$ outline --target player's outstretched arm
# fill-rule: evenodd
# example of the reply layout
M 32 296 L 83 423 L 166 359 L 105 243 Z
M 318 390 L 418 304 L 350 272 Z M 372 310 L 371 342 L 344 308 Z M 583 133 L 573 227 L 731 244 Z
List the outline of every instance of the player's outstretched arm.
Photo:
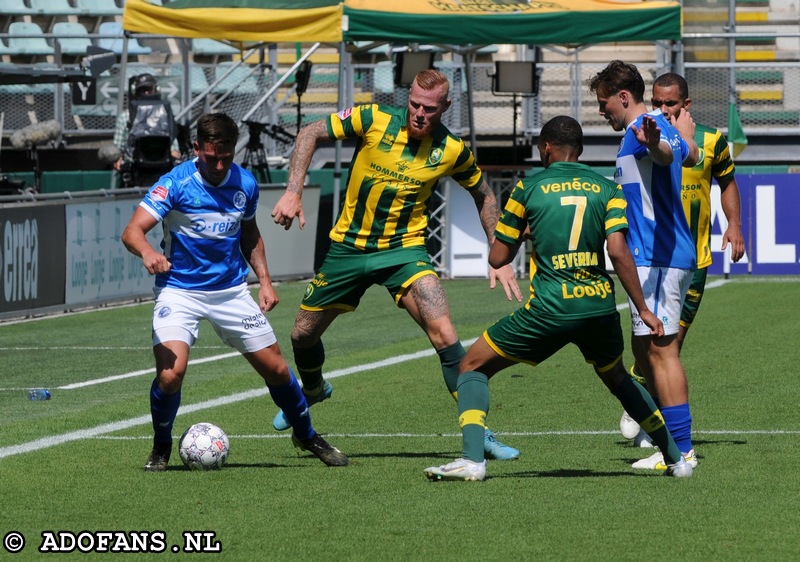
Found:
M 651 337 L 662 337 L 664 333 L 663 323 L 648 309 L 639 281 L 635 263 L 626 242 L 624 234 L 619 230 L 610 234 L 607 238 L 607 250 L 615 272 L 628 295 L 639 313 L 642 320 L 650 329 Z
M 647 148 L 654 162 L 660 166 L 666 166 L 670 165 L 674 157 L 672 149 L 667 140 L 661 141 L 661 130 L 655 120 L 650 115 L 644 115 L 641 128 L 633 124 L 631 127 L 638 142 Z
M 305 221 L 301 201 L 305 178 L 311 163 L 313 155 L 320 141 L 330 140 L 327 131 L 325 120 L 320 120 L 306 126 L 299 132 L 290 161 L 288 178 L 286 191 L 270 213 L 275 223 L 281 225 L 286 231 L 290 228 L 295 218 L 298 218 L 300 228 L 304 229 Z

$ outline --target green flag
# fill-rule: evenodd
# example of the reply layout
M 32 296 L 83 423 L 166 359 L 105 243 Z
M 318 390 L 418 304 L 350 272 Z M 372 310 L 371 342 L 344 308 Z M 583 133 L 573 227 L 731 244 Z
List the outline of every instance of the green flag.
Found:
M 732 154 L 735 159 L 746 148 L 748 140 L 744 132 L 739 114 L 735 103 L 730 101 L 728 116 L 728 130 L 727 139 L 732 147 Z

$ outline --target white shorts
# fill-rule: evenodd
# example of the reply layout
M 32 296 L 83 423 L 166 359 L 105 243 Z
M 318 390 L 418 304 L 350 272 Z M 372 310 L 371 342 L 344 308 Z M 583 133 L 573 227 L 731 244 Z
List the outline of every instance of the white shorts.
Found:
M 652 313 L 664 323 L 665 335 L 673 335 L 678 333 L 680 324 L 680 316 L 685 297 L 693 278 L 694 270 L 644 266 L 638 266 L 637 270 L 646 303 Z M 641 319 L 638 311 L 629 299 L 631 313 L 632 333 L 636 336 L 646 336 L 650 334 L 650 330 Z
M 182 341 L 191 346 L 197 341 L 200 321 L 207 318 L 223 342 L 243 353 L 255 352 L 275 344 L 277 339 L 270 324 L 252 297 L 246 284 L 232 288 L 218 291 L 198 291 L 170 288 L 155 288 L 156 301 L 153 316 L 153 345 L 169 341 Z

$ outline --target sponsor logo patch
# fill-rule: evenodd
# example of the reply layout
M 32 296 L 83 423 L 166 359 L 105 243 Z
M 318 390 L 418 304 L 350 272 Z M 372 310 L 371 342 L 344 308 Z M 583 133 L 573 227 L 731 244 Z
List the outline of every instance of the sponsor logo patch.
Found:
M 337 116 L 340 120 L 344 120 L 348 118 L 353 112 L 353 108 L 347 108 L 338 113 L 337 112 Z
M 168 188 L 162 185 L 158 185 L 154 187 L 151 193 L 151 198 L 156 201 L 165 201 L 168 195 Z

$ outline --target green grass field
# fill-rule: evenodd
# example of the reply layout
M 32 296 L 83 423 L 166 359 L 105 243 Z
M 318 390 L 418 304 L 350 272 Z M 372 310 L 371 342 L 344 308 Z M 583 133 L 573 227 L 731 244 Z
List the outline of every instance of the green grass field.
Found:
M 503 371 L 491 381 L 492 405 L 488 423 L 503 439 L 523 451 L 518 462 L 489 462 L 489 476 L 484 483 L 427 482 L 423 468 L 450 461 L 461 454 L 455 404 L 445 390 L 437 360 L 421 330 L 378 288 L 370 289 L 357 312 L 340 317 L 326 335 L 327 369 L 335 389 L 332 399 L 311 408 L 315 427 L 352 459 L 349 467 L 331 469 L 304 453 L 297 455 L 288 437 L 270 427 L 275 408 L 263 389 L 262 380 L 205 325 L 184 385 L 183 404 L 174 428 L 177 435 L 194 422 L 209 421 L 226 429 L 232 444 L 227 466 L 219 472 L 190 472 L 182 467 L 176 450 L 167 474 L 144 473 L 142 467 L 152 444 L 147 393 L 153 376 L 150 343 L 151 302 L 0 325 L 2 441 L 0 445 L 0 480 L 4 496 L 0 527 L 7 548 L 21 532 L 27 545 L 13 560 L 35 560 L 48 532 L 163 532 L 164 556 L 184 544 L 183 531 L 209 531 L 224 560 L 633 560 L 682 557 L 699 560 L 797 560 L 800 556 L 800 496 L 798 395 L 800 279 L 736 278 L 709 289 L 682 356 L 690 379 L 695 446 L 701 462 L 692 479 L 672 479 L 630 468 L 630 463 L 649 454 L 625 441 L 617 432 L 621 408 L 574 349 L 565 349 L 539 367 L 519 366 Z M 463 341 L 472 341 L 488 324 L 517 308 L 483 280 L 446 281 L 454 320 Z M 277 289 L 282 302 L 269 316 L 291 364 L 289 332 L 305 284 L 284 282 Z M 25 387 L 49 387 L 54 397 L 45 403 L 28 401 Z M 57 559 L 84 557 L 78 549 Z M 623 326 L 627 334 L 628 313 L 622 310 Z M 130 553 L 122 559 L 133 560 L 146 557 Z

